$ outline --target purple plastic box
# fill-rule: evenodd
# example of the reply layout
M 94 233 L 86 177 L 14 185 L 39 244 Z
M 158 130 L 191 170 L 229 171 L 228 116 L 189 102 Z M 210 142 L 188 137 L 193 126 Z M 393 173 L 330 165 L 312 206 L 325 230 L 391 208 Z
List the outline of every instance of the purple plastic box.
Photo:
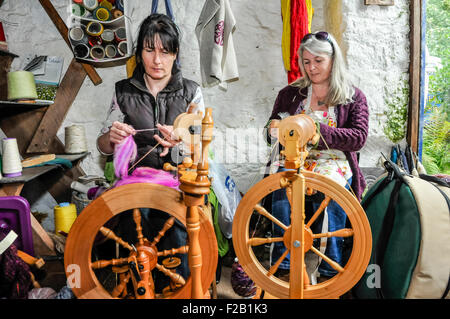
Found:
M 7 196 L 5 197 L 0 197 L 0 227 L 8 232 L 12 229 L 18 236 L 14 243 L 18 249 L 23 251 L 32 256 L 34 256 L 34 249 L 31 224 L 30 210 L 30 206 L 27 200 L 20 196 Z

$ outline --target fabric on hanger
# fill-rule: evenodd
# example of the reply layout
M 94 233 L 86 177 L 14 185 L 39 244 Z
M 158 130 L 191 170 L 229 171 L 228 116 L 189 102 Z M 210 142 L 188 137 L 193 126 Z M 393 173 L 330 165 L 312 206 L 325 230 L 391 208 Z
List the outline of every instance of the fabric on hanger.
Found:
M 163 0 L 165 1 L 166 13 L 172 21 L 175 21 L 173 11 L 170 0 Z M 159 0 L 152 0 L 151 14 L 156 13 L 157 13 L 158 9 Z
M 288 82 L 290 83 L 301 77 L 301 72 L 298 63 L 298 51 L 302 38 L 308 33 L 310 33 L 310 25 L 308 17 L 308 8 L 306 2 L 311 0 L 291 0 L 291 33 L 290 56 L 290 69 L 288 72 Z M 311 8 L 312 10 L 312 6 L 308 6 Z
M 281 0 L 281 12 L 283 25 L 282 40 L 282 49 L 283 61 L 286 72 L 291 70 L 290 63 L 290 50 L 291 24 L 290 20 L 291 10 L 291 0 Z

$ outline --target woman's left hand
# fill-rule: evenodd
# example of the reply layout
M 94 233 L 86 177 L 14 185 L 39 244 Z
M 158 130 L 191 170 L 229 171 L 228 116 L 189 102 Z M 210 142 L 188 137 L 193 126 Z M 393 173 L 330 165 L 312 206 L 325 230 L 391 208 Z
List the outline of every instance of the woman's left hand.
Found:
M 164 148 L 163 152 L 159 155 L 162 157 L 167 155 L 169 150 L 169 148 L 171 148 L 177 144 L 179 143 L 179 141 L 173 139 L 173 126 L 169 125 L 165 125 L 157 124 L 156 126 L 158 129 L 162 134 L 164 138 L 162 138 L 158 135 L 154 135 L 154 137 Z

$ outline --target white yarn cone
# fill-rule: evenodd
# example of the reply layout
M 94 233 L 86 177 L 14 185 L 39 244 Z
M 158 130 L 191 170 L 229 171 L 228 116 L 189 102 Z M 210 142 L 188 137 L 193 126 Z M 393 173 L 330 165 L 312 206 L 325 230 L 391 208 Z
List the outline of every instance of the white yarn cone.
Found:
M 16 138 L 4 138 L 2 141 L 2 171 L 5 177 L 16 177 L 22 175 L 22 166 Z
M 65 128 L 65 152 L 68 154 L 77 154 L 87 152 L 88 149 L 85 131 L 83 126 L 79 125 L 73 125 Z

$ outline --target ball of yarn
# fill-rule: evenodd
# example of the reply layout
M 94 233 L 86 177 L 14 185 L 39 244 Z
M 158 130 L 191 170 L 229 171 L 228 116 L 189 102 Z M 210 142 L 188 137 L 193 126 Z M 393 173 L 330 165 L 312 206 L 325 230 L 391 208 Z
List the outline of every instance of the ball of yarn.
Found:
M 245 272 L 240 264 L 236 258 L 232 266 L 231 273 L 231 284 L 232 288 L 236 294 L 242 297 L 249 298 L 253 297 L 256 293 L 257 288 L 254 283 L 250 278 Z

